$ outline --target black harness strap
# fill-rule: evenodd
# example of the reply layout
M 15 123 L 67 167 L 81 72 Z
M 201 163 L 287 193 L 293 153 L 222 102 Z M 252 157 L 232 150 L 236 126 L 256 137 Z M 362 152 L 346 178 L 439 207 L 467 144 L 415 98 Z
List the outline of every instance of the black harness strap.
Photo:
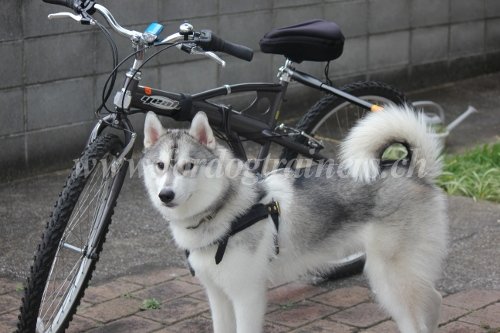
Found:
M 193 268 L 189 262 L 188 257 L 189 259 L 190 252 L 189 250 L 185 250 L 185 254 L 187 261 L 188 268 L 190 272 L 193 277 L 195 276 L 195 272 Z
M 276 228 L 276 235 L 274 240 L 275 248 L 275 253 L 279 254 L 279 248 L 277 234 L 279 230 L 279 217 L 280 211 L 279 204 L 274 200 L 269 204 L 265 205 L 260 203 L 255 205 L 244 215 L 236 219 L 231 225 L 231 230 L 222 239 L 218 241 L 219 245 L 215 257 L 215 261 L 217 265 L 222 261 L 229 238 L 230 237 L 242 231 L 270 215 Z
M 274 201 L 266 205 L 260 203 L 255 205 L 244 215 L 239 217 L 232 222 L 230 231 L 217 241 L 218 247 L 215 256 L 215 263 L 219 264 L 222 260 L 230 237 L 242 231 L 269 216 L 271 216 L 274 225 L 276 229 L 276 234 L 274 237 L 275 255 L 279 254 L 279 244 L 278 240 L 279 222 L 280 208 L 278 202 Z M 194 277 L 194 271 L 188 263 L 191 273 Z M 186 258 L 189 258 L 189 251 L 186 250 Z
M 276 235 L 274 236 L 275 254 L 279 254 L 280 249 L 279 248 L 278 236 L 279 228 L 279 222 L 280 208 L 279 203 L 274 201 L 266 207 L 269 209 L 269 214 L 271 217 L 275 226 L 276 231 Z

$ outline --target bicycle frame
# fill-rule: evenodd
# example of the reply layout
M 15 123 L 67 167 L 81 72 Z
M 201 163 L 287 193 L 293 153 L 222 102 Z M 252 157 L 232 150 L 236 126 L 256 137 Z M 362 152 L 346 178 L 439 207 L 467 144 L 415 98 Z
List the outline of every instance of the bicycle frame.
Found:
M 138 85 L 141 78 L 140 69 L 144 63 L 145 49 L 145 43 L 140 33 L 128 30 L 120 26 L 106 8 L 96 4 L 95 7 L 119 34 L 130 37 L 136 51 L 133 65 L 126 75 L 126 79 L 122 89 L 115 96 L 115 112 L 99 121 L 89 139 L 89 143 L 108 126 L 124 130 L 126 148 L 120 159 L 131 157 L 133 145 L 136 137 L 135 132 L 127 118 L 129 114 L 152 111 L 160 115 L 167 116 L 180 121 L 190 121 L 198 111 L 205 111 L 210 123 L 216 128 L 223 130 L 228 139 L 228 143 L 237 157 L 247 161 L 247 156 L 240 137 L 259 143 L 261 147 L 256 162 L 256 171 L 261 172 L 272 143 L 294 150 L 303 155 L 318 161 L 327 159 L 319 151 L 321 144 L 312 145 L 313 138 L 304 133 L 295 132 L 286 134 L 276 132 L 279 113 L 289 83 L 293 80 L 310 87 L 330 93 L 368 110 L 377 111 L 381 108 L 326 84 L 317 78 L 306 73 L 294 69 L 291 61 L 286 60 L 285 65 L 280 68 L 278 75 L 280 83 L 246 83 L 231 85 L 227 85 L 195 94 L 175 93 Z M 269 109 L 265 112 L 265 116 L 257 118 L 242 112 L 235 111 L 228 105 L 208 101 L 215 97 L 230 95 L 238 92 L 255 92 L 262 95 L 267 95 L 271 101 Z M 165 38 L 162 42 L 171 44 L 187 39 L 187 35 L 181 35 L 183 27 L 181 25 L 181 31 Z M 291 138 L 292 135 L 301 135 L 308 139 L 307 144 L 301 144 Z M 223 64 L 223 61 L 215 55 L 206 51 L 206 55 Z M 186 24 L 188 29 L 192 29 L 192 25 Z
M 126 80 L 131 98 L 130 103 L 127 108 L 116 108 L 116 113 L 111 114 L 100 120 L 92 132 L 89 142 L 93 141 L 107 126 L 122 129 L 125 135 L 125 143 L 127 147 L 134 138 L 135 131 L 128 119 L 128 115 L 152 111 L 162 116 L 167 116 L 177 121 L 190 121 L 198 111 L 204 111 L 213 126 L 224 130 L 235 156 L 246 161 L 246 153 L 240 141 L 240 137 L 253 141 L 261 145 L 257 160 L 258 165 L 255 169 L 260 172 L 263 167 L 264 159 L 268 155 L 271 142 L 294 149 L 300 153 L 317 160 L 324 159 L 322 155 L 317 152 L 311 152 L 308 146 L 299 144 L 288 138 L 279 136 L 274 133 L 278 112 L 285 94 L 289 82 L 275 83 L 247 83 L 221 86 L 217 88 L 191 95 L 187 94 L 169 92 L 139 85 L 140 75 L 135 75 L 130 84 Z M 243 92 L 254 92 L 258 95 L 268 96 L 272 101 L 269 109 L 265 115 L 265 119 L 260 119 L 235 111 L 228 105 L 214 103 L 208 100 L 217 97 L 225 96 Z M 130 157 L 132 147 L 129 148 L 127 159 Z
M 130 135 L 135 132 L 127 117 L 132 114 L 152 111 L 159 115 L 169 117 L 177 121 L 191 121 L 198 111 L 204 111 L 207 115 L 209 121 L 214 127 L 224 130 L 229 140 L 230 145 L 236 157 L 247 160 L 246 153 L 241 143 L 240 137 L 253 141 L 261 145 L 256 162 L 256 171 L 261 172 L 263 168 L 265 159 L 269 152 L 271 142 L 295 150 L 300 154 L 318 161 L 328 159 L 316 149 L 312 149 L 309 145 L 297 143 L 288 136 L 277 134 L 275 131 L 281 105 L 286 93 L 288 85 L 292 79 L 307 86 L 334 94 L 352 103 L 375 112 L 377 106 L 328 85 L 315 77 L 308 74 L 294 69 L 291 62 L 287 60 L 284 66 L 280 68 L 278 76 L 282 83 L 246 83 L 227 85 L 195 94 L 187 94 L 170 92 L 139 85 L 140 75 L 139 68 L 144 55 L 141 51 L 136 57 L 134 64 L 128 74 L 122 92 L 126 89 L 130 97 L 130 102 L 122 108 L 117 105 L 116 112 L 97 124 L 89 141 L 93 140 L 108 125 L 124 129 L 127 147 L 134 136 Z M 228 105 L 214 103 L 207 100 L 217 97 L 225 96 L 242 92 L 255 92 L 261 94 L 274 96 L 270 107 L 263 120 L 234 110 Z M 132 147 L 127 148 L 129 155 Z M 117 94 L 123 100 L 122 95 Z

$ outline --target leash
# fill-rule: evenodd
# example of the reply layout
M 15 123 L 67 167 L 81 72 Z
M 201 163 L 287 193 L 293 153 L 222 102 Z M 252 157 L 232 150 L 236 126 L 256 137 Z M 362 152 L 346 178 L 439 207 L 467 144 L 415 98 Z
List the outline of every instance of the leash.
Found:
M 274 236 L 275 255 L 279 254 L 279 243 L 278 239 L 279 223 L 280 207 L 278 202 L 273 200 L 272 202 L 266 205 L 261 203 L 255 205 L 245 214 L 239 217 L 231 223 L 231 228 L 229 232 L 224 235 L 221 239 L 213 244 L 219 244 L 215 256 L 215 263 L 218 265 L 222 260 L 230 237 L 242 231 L 260 221 L 270 216 L 276 229 L 276 233 Z M 188 262 L 189 269 L 193 277 L 195 275 L 194 270 Z M 188 259 L 190 254 L 189 250 L 185 250 L 186 259 Z

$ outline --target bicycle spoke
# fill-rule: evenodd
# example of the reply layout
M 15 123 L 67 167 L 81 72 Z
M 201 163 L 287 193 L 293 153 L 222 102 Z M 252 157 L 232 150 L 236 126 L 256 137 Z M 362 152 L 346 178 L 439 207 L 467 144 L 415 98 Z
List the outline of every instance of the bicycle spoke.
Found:
M 335 113 L 335 114 L 337 121 L 338 127 L 341 132 L 341 135 L 344 136 L 344 135 L 341 124 L 340 123 L 339 116 L 338 118 L 338 113 Z
M 99 224 L 102 220 L 103 219 L 99 218 L 103 212 L 104 211 L 106 202 L 103 202 L 103 198 L 105 193 L 107 193 L 107 191 L 100 191 L 99 199 L 95 202 L 102 204 L 96 205 L 94 213 L 92 220 L 93 221 L 91 226 L 90 227 L 88 235 L 88 239 L 95 239 L 94 235 L 99 229 Z M 108 177 L 104 183 L 103 181 L 102 187 L 105 187 L 109 190 L 110 185 Z M 89 250 L 91 250 L 90 247 Z
M 54 308 L 51 315 L 48 319 L 47 322 L 49 322 L 53 319 L 57 312 L 61 311 L 60 305 L 67 299 L 67 295 L 70 293 L 71 289 L 70 289 L 65 293 L 64 297 L 60 297 L 59 300 Z M 62 289 L 68 285 L 71 285 L 74 280 L 75 280 L 76 276 L 76 275 L 70 280 L 66 279 L 63 281 L 65 281 L 60 287 L 57 294 L 53 299 L 52 303 L 49 305 L 52 305 L 57 298 L 61 293 Z M 79 263 L 78 261 L 73 267 L 69 275 L 75 270 Z M 65 282 L 67 281 L 69 282 L 67 283 Z M 50 307 L 47 308 L 50 309 Z
M 83 224 L 81 223 L 79 223 L 79 227 L 80 231 L 77 237 L 78 237 L 80 242 L 80 246 L 84 246 L 83 232 L 82 227 L 83 229 Z M 99 183 L 96 180 L 95 184 L 93 184 L 91 188 L 88 192 L 91 192 L 94 187 Z M 90 183 L 92 183 L 97 174 L 97 172 L 92 175 L 92 180 L 91 178 Z M 76 223 L 77 222 L 73 222 L 71 223 L 70 224 L 69 230 L 72 234 L 73 227 L 71 227 L 72 223 Z M 79 207 L 77 211 L 78 212 L 83 205 L 83 203 L 78 205 L 80 206 Z M 90 206 L 90 203 L 86 205 Z M 77 219 L 75 218 L 74 220 L 76 221 Z
M 87 240 L 93 239 L 98 229 L 98 220 L 103 208 L 103 201 L 109 188 L 109 181 L 111 178 L 99 173 L 95 168 L 73 212 L 67 227 L 62 238 L 49 274 L 52 278 L 48 281 L 42 297 L 41 309 L 38 317 L 44 325 L 50 325 L 57 319 L 60 314 L 73 299 L 71 295 L 77 287 L 76 283 L 79 272 L 85 262 L 83 255 L 85 250 L 91 251 L 92 249 L 86 244 Z M 80 247 L 70 244 L 73 239 Z M 109 168 L 105 175 L 109 175 Z M 88 233 L 83 231 L 88 229 Z M 79 257 L 75 257 L 78 253 Z M 74 263 L 71 262 L 76 259 Z
M 46 296 L 53 300 L 49 304 L 46 308 L 47 313 L 48 312 L 54 303 L 54 302 L 57 298 L 57 296 L 61 295 L 61 292 L 66 285 L 69 280 L 68 278 L 75 269 L 79 266 L 80 260 L 73 265 L 73 266 L 68 274 L 63 274 L 68 276 L 64 279 L 62 284 L 50 294 Z M 46 312 L 41 318 L 42 319 L 46 316 Z M 61 301 L 65 298 L 61 297 Z M 58 305 L 62 302 L 60 301 L 59 300 Z M 41 309 L 40 314 L 43 313 Z M 50 320 L 53 317 L 49 317 Z M 58 309 L 58 307 L 55 308 Z
M 82 210 L 83 205 L 79 205 L 79 206 L 74 212 L 71 219 L 68 223 L 67 230 L 66 228 L 65 234 L 67 235 L 72 234 L 73 229 L 83 216 L 89 208 L 95 196 L 93 196 L 90 200 L 90 202 L 88 202 L 89 195 L 87 195 L 84 200 L 86 204 L 84 209 Z M 80 240 L 82 244 L 83 242 L 83 238 L 81 238 Z M 79 227 L 82 227 L 81 223 Z
M 45 230 L 42 242 L 37 252 L 22 307 L 19 326 L 25 331 L 50 332 L 59 332 L 65 329 L 75 312 L 77 303 L 81 297 L 97 261 L 101 243 L 106 232 L 110 217 L 107 213 L 112 186 L 117 179 L 111 169 L 109 162 L 122 146 L 121 141 L 117 136 L 107 134 L 99 137 L 85 148 L 78 166 L 73 169 L 57 202 L 50 221 Z M 124 181 L 123 176 L 118 181 Z M 83 170 L 84 165 L 89 167 Z M 36 304 L 36 308 L 30 304 Z M 98 168 L 102 165 L 103 169 Z
M 97 174 L 97 171 L 92 177 L 90 181 L 91 186 L 89 190 L 85 191 L 81 194 L 85 194 L 87 196 L 84 196 L 83 200 L 79 202 L 78 206 L 75 209 L 72 215 L 72 219 L 68 222 L 68 226 L 67 229 L 68 233 L 72 231 L 74 227 L 74 224 L 78 221 L 80 216 L 84 216 L 83 215 L 90 206 L 91 201 L 92 202 L 95 197 L 95 195 L 92 197 L 90 202 L 88 202 L 90 194 L 89 193 L 97 186 L 98 182 L 92 183 L 95 178 Z M 83 208 L 81 207 L 85 207 L 83 211 L 80 214 L 80 210 Z M 101 185 L 102 187 L 102 182 Z
M 315 138 L 320 140 L 324 142 L 328 142 L 337 145 L 341 143 L 341 141 L 339 140 L 337 140 L 331 137 L 319 135 L 316 135 Z
M 55 276 L 61 277 L 65 276 L 67 277 L 63 280 L 61 281 L 66 281 L 68 280 L 68 276 L 74 271 L 77 266 L 79 261 L 77 261 L 73 266 L 68 274 L 65 273 L 57 275 Z M 63 283 L 61 286 L 60 286 L 56 289 L 54 285 L 54 289 L 51 293 L 47 295 L 49 298 L 54 296 L 55 295 L 57 296 L 64 285 Z M 60 256 L 60 255 L 55 259 L 62 259 L 60 260 L 63 261 L 64 264 L 64 256 Z M 56 271 L 57 274 L 58 271 Z M 53 279 L 56 280 L 58 279 Z
M 108 182 L 103 181 L 100 185 L 96 192 L 88 202 L 89 194 L 85 199 L 87 204 L 83 211 L 77 211 L 78 216 L 72 218 L 65 234 L 70 235 L 68 234 L 74 235 L 73 230 L 75 226 L 80 220 L 81 217 L 86 213 L 90 212 L 90 208 L 92 203 L 94 202 L 98 203 L 106 191 L 102 191 L 102 190 Z M 92 219 L 94 225 L 96 216 L 96 212 L 95 210 Z M 80 236 L 80 240 L 83 248 L 84 244 L 85 245 L 83 240 Z M 87 220 L 90 221 L 90 216 L 89 214 Z M 80 235 L 83 236 L 83 231 L 81 231 Z M 96 205 L 96 211 L 99 206 L 100 205 Z M 81 223 L 79 223 L 81 229 Z

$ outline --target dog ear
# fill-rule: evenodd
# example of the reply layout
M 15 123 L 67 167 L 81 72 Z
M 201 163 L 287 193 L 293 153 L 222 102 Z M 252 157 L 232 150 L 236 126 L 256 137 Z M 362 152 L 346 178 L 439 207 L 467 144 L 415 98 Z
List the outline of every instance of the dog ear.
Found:
M 212 129 L 209 124 L 208 119 L 205 113 L 200 111 L 195 116 L 192 121 L 190 129 L 189 134 L 202 144 L 210 148 L 215 148 L 215 140 Z
M 151 111 L 147 113 L 145 121 L 144 134 L 145 135 L 144 140 L 144 144 L 145 148 L 149 148 L 157 142 L 161 135 L 165 134 L 165 130 L 162 125 L 155 113 Z

